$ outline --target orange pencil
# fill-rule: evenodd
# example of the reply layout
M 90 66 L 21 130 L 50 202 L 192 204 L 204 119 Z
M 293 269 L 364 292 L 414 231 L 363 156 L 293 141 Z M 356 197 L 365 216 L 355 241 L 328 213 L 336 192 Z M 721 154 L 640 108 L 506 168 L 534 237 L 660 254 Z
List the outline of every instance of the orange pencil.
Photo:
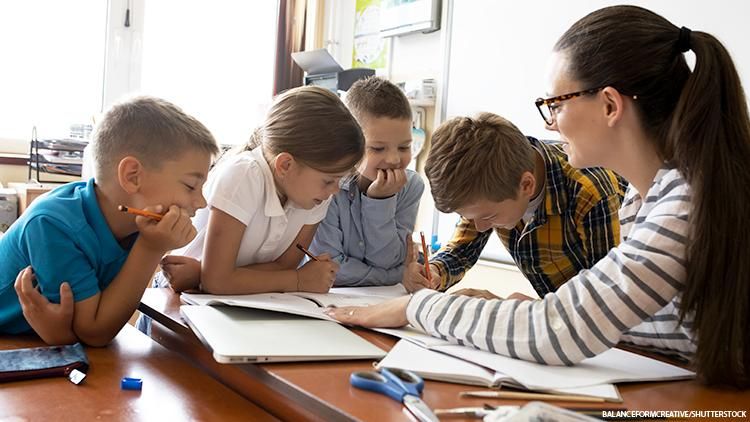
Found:
M 431 273 L 430 271 L 428 258 L 429 254 L 426 243 L 424 233 L 420 231 L 421 240 L 423 249 L 424 259 L 425 274 L 427 279 L 431 282 Z
M 124 212 L 136 215 L 138 215 L 150 218 L 156 221 L 160 221 L 163 216 L 159 214 L 148 211 L 126 206 L 119 205 L 117 210 Z
M 301 245 L 302 244 L 297 243 L 296 246 L 299 250 L 300 250 L 311 259 L 314 261 L 319 261 L 313 254 Z

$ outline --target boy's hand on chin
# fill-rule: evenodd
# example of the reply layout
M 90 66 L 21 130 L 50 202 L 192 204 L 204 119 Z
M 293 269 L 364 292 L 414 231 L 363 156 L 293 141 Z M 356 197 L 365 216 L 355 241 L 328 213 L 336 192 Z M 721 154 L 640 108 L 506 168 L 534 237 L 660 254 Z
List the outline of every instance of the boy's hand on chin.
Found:
M 373 181 L 368 188 L 366 193 L 368 197 L 376 199 L 382 199 L 390 197 L 396 194 L 405 186 L 407 179 L 406 173 L 404 169 L 378 169 L 376 180 Z
M 193 225 L 189 213 L 185 210 L 173 204 L 158 222 L 147 217 L 137 216 L 135 221 L 140 233 L 139 237 L 143 239 L 147 246 L 151 249 L 163 253 L 167 251 L 180 248 L 188 244 L 197 235 L 197 231 Z M 146 210 L 158 213 L 162 210 L 161 206 L 147 207 Z

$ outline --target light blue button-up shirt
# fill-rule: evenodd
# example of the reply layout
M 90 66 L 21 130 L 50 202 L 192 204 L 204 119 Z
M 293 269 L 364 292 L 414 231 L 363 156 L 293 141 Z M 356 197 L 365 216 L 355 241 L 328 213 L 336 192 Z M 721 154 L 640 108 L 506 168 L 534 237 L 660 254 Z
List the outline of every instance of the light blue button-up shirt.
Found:
M 406 170 L 407 182 L 403 189 L 392 197 L 381 199 L 370 198 L 360 191 L 355 177 L 343 180 L 340 192 L 333 197 L 324 220 L 319 225 L 310 249 L 315 254 L 328 253 L 341 265 L 334 286 L 366 286 L 393 285 L 401 282 L 403 273 L 406 250 L 405 240 L 413 232 L 420 199 L 425 187 L 420 175 L 410 170 Z

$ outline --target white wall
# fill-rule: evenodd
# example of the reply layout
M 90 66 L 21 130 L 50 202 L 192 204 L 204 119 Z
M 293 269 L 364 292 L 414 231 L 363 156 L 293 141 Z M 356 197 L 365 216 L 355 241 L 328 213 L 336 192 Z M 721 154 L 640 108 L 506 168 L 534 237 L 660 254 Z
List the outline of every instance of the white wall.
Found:
M 556 134 L 545 131 L 533 101 L 545 93 L 545 73 L 549 53 L 556 41 L 572 23 L 596 9 L 610 5 L 626 3 L 640 5 L 661 14 L 676 25 L 711 33 L 724 42 L 733 57 L 744 80 L 746 89 L 750 86 L 750 50 L 747 43 L 746 21 L 750 16 L 750 2 L 708 2 L 700 0 L 654 1 L 569 0 L 564 2 L 502 2 L 487 0 L 460 0 L 454 2 L 452 53 L 450 63 L 450 82 L 448 90 L 448 116 L 474 114 L 480 111 L 492 111 L 509 119 L 528 135 L 550 138 Z

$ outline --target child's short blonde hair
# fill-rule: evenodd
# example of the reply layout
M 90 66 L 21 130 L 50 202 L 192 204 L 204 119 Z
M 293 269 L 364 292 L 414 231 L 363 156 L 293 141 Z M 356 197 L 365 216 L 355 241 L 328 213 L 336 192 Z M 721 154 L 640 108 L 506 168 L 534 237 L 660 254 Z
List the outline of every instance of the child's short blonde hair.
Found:
M 195 149 L 205 152 L 212 156 L 218 154 L 219 150 L 216 140 L 207 128 L 196 119 L 188 115 L 172 103 L 159 98 L 139 96 L 112 106 L 97 127 L 92 145 L 97 179 L 106 179 L 114 173 L 120 160 L 126 156 L 134 156 L 146 167 L 159 169 L 162 162 L 177 158 L 186 150 Z
M 431 149 L 425 165 L 425 171 L 429 181 L 436 208 L 442 212 L 451 212 L 480 200 L 498 202 L 517 197 L 521 177 L 523 173 L 534 169 L 534 151 L 528 140 L 515 125 L 500 116 L 490 113 L 481 113 L 476 118 L 456 117 L 444 123 L 437 128 L 431 138 Z
M 368 117 L 372 117 L 379 118 L 384 117 L 394 119 L 406 119 L 411 120 L 412 116 L 412 110 L 407 98 L 401 89 L 389 81 L 382 78 L 373 76 L 358 81 L 353 84 L 347 92 L 345 99 L 345 103 L 352 113 L 361 124 L 366 121 Z

